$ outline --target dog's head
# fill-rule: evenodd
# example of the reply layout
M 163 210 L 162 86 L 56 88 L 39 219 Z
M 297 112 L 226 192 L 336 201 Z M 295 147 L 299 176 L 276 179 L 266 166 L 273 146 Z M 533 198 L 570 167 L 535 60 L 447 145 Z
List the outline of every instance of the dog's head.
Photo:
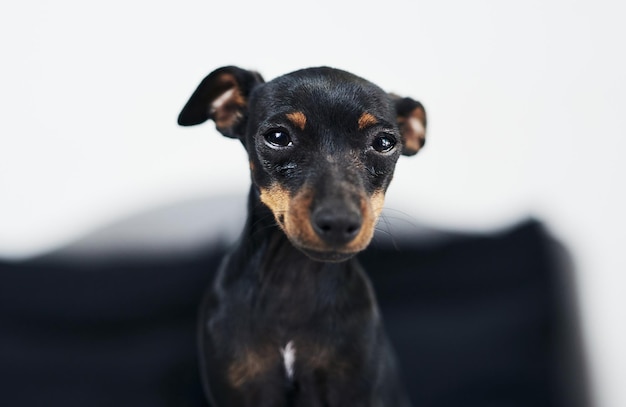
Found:
M 199 124 L 209 119 L 214 120 L 217 128 L 223 135 L 240 139 L 248 152 L 253 182 L 259 190 L 261 200 L 272 212 L 277 222 L 294 246 L 314 259 L 324 261 L 339 261 L 347 259 L 366 247 L 373 236 L 375 225 L 382 209 L 385 193 L 392 178 L 396 162 L 400 155 L 413 155 L 425 144 L 426 112 L 419 102 L 389 94 L 370 82 L 344 71 L 325 67 L 300 70 L 265 83 L 258 73 L 230 66 L 217 69 L 202 81 L 179 115 L 178 124 L 185 126 Z

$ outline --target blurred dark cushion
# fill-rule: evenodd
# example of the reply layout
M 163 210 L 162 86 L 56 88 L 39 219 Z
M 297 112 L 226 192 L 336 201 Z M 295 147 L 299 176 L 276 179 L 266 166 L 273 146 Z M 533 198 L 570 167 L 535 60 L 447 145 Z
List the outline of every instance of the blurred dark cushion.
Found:
M 588 406 L 574 300 L 571 296 L 571 269 L 563 260 L 563 252 L 536 221 L 528 221 L 502 233 L 487 235 L 451 235 L 433 242 L 406 234 L 392 242 L 380 241 L 360 256 L 374 283 L 387 327 L 404 372 L 405 381 L 416 407 L 501 406 Z M 225 246 L 214 242 L 203 250 L 169 256 L 115 257 L 93 260 L 50 257 L 17 263 L 0 262 L 0 404 L 7 406 L 114 406 L 119 407 L 204 406 L 196 366 L 195 327 L 196 305 L 213 276 Z

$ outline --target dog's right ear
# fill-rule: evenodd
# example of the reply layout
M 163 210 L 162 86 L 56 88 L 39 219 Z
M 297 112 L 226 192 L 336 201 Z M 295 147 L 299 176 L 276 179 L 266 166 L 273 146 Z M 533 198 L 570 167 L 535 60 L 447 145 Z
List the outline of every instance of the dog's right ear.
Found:
M 236 138 L 242 138 L 245 128 L 248 98 L 252 89 L 265 81 L 257 72 L 245 70 L 234 66 L 227 66 L 215 70 L 205 77 L 194 92 L 178 116 L 178 124 L 182 126 L 190 126 L 202 123 L 209 119 L 215 120 L 217 130 L 227 137 Z
M 423 105 L 420 102 L 408 97 L 401 97 L 394 94 L 389 94 L 396 108 L 397 122 L 402 136 L 403 146 L 402 154 L 408 156 L 414 155 L 424 146 L 426 138 L 426 127 L 427 123 L 426 112 Z

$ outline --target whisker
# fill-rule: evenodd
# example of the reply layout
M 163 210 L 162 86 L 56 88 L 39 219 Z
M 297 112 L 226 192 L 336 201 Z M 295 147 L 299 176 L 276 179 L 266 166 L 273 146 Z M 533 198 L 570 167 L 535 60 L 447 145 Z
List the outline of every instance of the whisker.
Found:
M 399 247 L 392 230 L 392 226 L 390 223 L 388 218 L 387 218 L 386 214 L 382 213 L 381 214 L 381 218 L 386 226 L 387 230 L 383 230 L 382 228 L 376 228 L 376 230 L 380 231 L 387 234 L 390 237 L 392 245 L 393 246 L 395 250 L 399 250 Z
M 271 213 L 267 215 L 263 216 L 256 220 L 255 221 L 251 226 L 253 235 L 256 235 L 274 227 L 279 227 L 279 226 L 274 217 Z M 272 219 L 273 221 L 264 226 L 259 228 L 258 225 L 263 223 L 267 221 L 268 219 Z
M 388 220 L 395 220 L 402 221 L 402 223 L 409 225 L 414 229 L 418 230 L 421 229 L 421 226 L 415 217 L 406 212 L 399 210 L 391 208 L 385 207 L 384 213 L 381 213 L 381 217 L 385 217 Z M 389 212 L 395 212 L 402 216 L 394 216 L 389 214 Z

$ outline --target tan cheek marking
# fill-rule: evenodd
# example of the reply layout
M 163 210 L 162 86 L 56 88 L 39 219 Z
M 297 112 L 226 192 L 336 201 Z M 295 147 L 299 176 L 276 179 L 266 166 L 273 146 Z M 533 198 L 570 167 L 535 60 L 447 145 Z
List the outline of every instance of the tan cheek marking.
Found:
M 278 222 L 282 225 L 281 219 L 283 218 L 289 207 L 290 195 L 288 191 L 279 185 L 273 185 L 268 188 L 260 188 L 260 198 L 263 203 L 270 208 Z
M 384 205 L 385 195 L 386 194 L 382 191 L 375 191 L 370 199 L 373 211 L 375 216 L 377 220 L 381 213 Z
M 306 116 L 301 112 L 297 111 L 299 112 L 296 112 L 290 113 L 286 115 L 287 119 L 292 122 L 292 124 L 300 129 L 300 130 L 304 130 L 307 120 Z
M 311 249 L 324 251 L 328 248 L 315 232 L 311 224 L 310 217 L 311 204 L 314 196 L 312 191 L 307 188 L 303 188 L 294 198 L 291 202 L 285 218 L 285 230 L 289 237 L 299 244 Z
M 383 207 L 384 203 L 384 192 L 380 191 L 376 191 L 369 199 L 362 197 L 361 204 L 362 224 L 361 229 L 354 240 L 347 245 L 344 251 L 351 252 L 364 250 L 369 244 L 374 235 L 375 227 Z
M 329 249 L 328 245 L 318 236 L 311 225 L 310 216 L 311 204 L 314 196 L 312 191 L 306 187 L 292 198 L 287 191 L 278 186 L 274 186 L 267 189 L 261 189 L 261 200 L 271 209 L 279 224 L 283 228 L 290 239 L 304 247 L 315 250 L 324 251 Z M 360 205 L 362 220 L 361 229 L 354 240 L 339 251 L 350 253 L 365 249 L 370 242 L 374 234 L 376 224 L 384 205 L 384 191 L 376 191 L 370 198 L 362 197 Z
M 358 130 L 362 130 L 370 126 L 374 125 L 378 123 L 378 121 L 372 114 L 365 112 L 359 117 L 358 122 Z

